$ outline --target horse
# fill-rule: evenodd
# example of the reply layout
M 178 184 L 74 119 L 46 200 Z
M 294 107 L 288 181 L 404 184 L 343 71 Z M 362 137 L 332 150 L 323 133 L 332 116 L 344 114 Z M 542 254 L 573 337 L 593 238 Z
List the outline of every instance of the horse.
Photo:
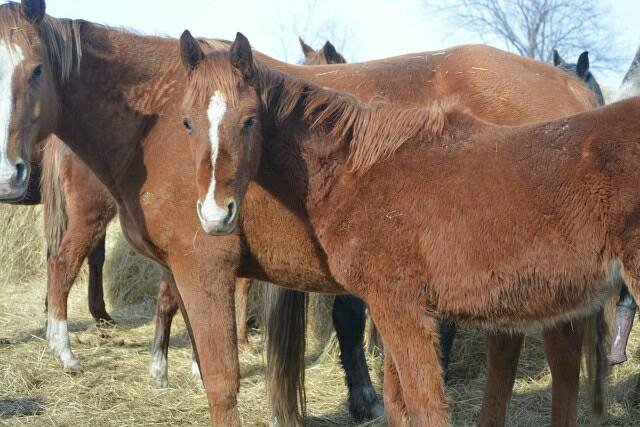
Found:
M 343 55 L 338 52 L 335 47 L 330 41 L 326 41 L 322 48 L 317 51 L 305 43 L 301 36 L 299 37 L 299 41 L 304 57 L 304 65 L 318 65 L 339 64 L 343 64 L 347 62 Z
M 624 77 L 621 85 L 614 97 L 614 100 L 619 101 L 640 95 L 640 47 L 635 55 L 630 67 Z
M 201 56 L 187 33 L 182 54 L 192 75 L 184 100 L 185 122 L 195 146 L 200 200 L 197 210 L 206 232 L 218 239 L 235 231 L 250 179 L 254 180 L 309 222 L 318 236 L 334 276 L 347 289 L 368 303 L 385 342 L 385 407 L 391 425 L 400 425 L 405 414 L 412 425 L 446 425 L 447 411 L 438 351 L 437 318 L 439 314 L 462 322 L 519 331 L 535 325 L 552 325 L 597 310 L 626 284 L 635 295 L 640 291 L 640 174 L 636 165 L 640 160 L 640 126 L 629 118 L 640 118 L 639 98 L 553 121 L 519 126 L 499 126 L 482 120 L 454 100 L 440 100 L 423 107 L 363 102 L 352 96 L 282 73 L 254 60 L 249 41 L 239 32 L 230 50 Z M 203 99 L 209 110 L 201 113 Z M 203 165 L 209 171 L 202 180 Z
M 332 276 L 315 233 L 280 201 L 258 186 L 250 185 L 244 201 L 241 225 L 237 233 L 215 239 L 207 237 L 193 208 L 198 198 L 194 173 L 188 166 L 194 161 L 179 106 L 189 77 L 180 60 L 180 45 L 176 39 L 143 36 L 85 21 L 47 17 L 43 0 L 23 0 L 20 4 L 10 3 L 0 6 L 0 37 L 5 54 L 14 59 L 4 65 L 13 72 L 11 90 L 7 90 L 15 99 L 7 141 L 4 152 L 15 171 L 27 166 L 32 146 L 54 132 L 88 166 L 115 199 L 124 234 L 135 249 L 170 271 L 168 286 L 176 292 L 195 350 L 208 400 L 212 422 L 217 425 L 239 425 L 236 401 L 239 379 L 233 291 L 236 277 L 254 278 L 305 291 L 348 293 Z M 488 47 L 468 46 L 441 52 L 428 52 L 360 64 L 300 67 L 281 63 L 260 54 L 270 65 L 369 100 L 375 96 L 406 103 L 422 103 L 435 96 L 474 93 L 467 100 L 473 110 L 482 112 L 487 119 L 508 124 L 534 118 L 550 118 L 590 108 L 591 100 L 587 89 L 553 69 Z M 570 417 L 575 400 L 571 391 L 577 387 L 582 326 L 574 322 L 575 329 L 548 329 L 545 334 L 550 344 L 550 362 L 554 376 L 554 391 L 566 390 L 564 398 L 554 398 L 554 412 Z M 492 334 L 488 337 L 490 374 L 485 409 L 489 421 L 505 411 L 517 358 L 504 356 L 519 351 L 522 341 L 516 336 Z M 9 199 L 24 191 L 24 183 L 13 179 L 12 170 L 0 174 L 0 198 Z M 342 73 L 353 76 L 347 79 L 334 78 Z M 555 357 L 561 351 L 572 357 Z M 220 50 L 229 49 L 225 43 L 219 43 Z M 32 114 L 38 100 L 37 115 Z
M 558 51 L 554 48 L 553 53 L 553 65 L 575 76 L 583 81 L 594 93 L 598 102 L 598 105 L 604 105 L 605 101 L 600 86 L 590 70 L 590 63 L 588 51 L 581 53 L 578 59 L 577 63 L 567 63 L 560 55 Z

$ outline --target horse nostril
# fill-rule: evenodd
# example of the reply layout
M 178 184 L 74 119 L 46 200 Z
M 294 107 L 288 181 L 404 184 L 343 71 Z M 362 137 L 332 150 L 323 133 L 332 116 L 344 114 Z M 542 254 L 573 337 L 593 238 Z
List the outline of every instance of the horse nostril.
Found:
M 21 162 L 16 164 L 16 174 L 15 181 L 16 185 L 21 186 L 24 184 L 27 178 L 27 169 L 25 163 Z
M 231 200 L 227 206 L 228 210 L 227 220 L 230 221 L 235 217 L 236 211 L 236 204 L 235 200 Z

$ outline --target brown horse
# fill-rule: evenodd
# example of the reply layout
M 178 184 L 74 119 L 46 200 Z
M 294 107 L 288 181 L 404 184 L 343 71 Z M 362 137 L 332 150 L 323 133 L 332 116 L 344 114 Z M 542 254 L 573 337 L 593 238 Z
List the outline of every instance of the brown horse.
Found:
M 301 37 L 299 37 L 299 42 L 305 58 L 304 61 L 304 65 L 320 65 L 339 64 L 343 64 L 347 62 L 345 58 L 339 53 L 331 42 L 327 41 L 322 48 L 317 51 L 305 43 Z
M 428 107 L 402 107 L 362 103 L 356 99 L 280 73 L 254 61 L 248 41 L 240 33 L 228 52 L 215 52 L 205 60 L 187 33 L 183 43 L 183 56 L 193 76 L 184 101 L 190 133 L 195 136 L 198 167 L 208 166 L 210 180 L 200 192 L 199 214 L 208 233 L 221 236 L 232 233 L 251 177 L 313 225 L 327 254 L 331 270 L 348 290 L 362 297 L 371 306 L 388 348 L 385 375 L 385 399 L 391 423 L 399 425 L 405 413 L 413 425 L 445 425 L 447 414 L 438 354 L 437 312 L 459 321 L 519 330 L 536 324 L 551 325 L 596 309 L 619 290 L 624 280 L 636 294 L 640 289 L 640 194 L 640 173 L 636 173 L 640 154 L 640 129 L 628 119 L 640 116 L 640 99 L 554 122 L 520 127 L 502 127 L 485 123 L 454 103 L 435 103 Z M 203 124 L 201 100 L 211 100 Z
M 43 0 L 23 0 L 22 5 L 11 3 L 0 6 L 0 39 L 5 53 L 15 45 L 10 92 L 15 100 L 6 150 L 10 168 L 22 169 L 34 143 L 55 132 L 87 165 L 114 196 L 124 233 L 136 249 L 170 269 L 175 279 L 168 285 L 178 290 L 199 359 L 213 423 L 226 426 L 239 424 L 236 401 L 239 380 L 233 290 L 236 276 L 256 278 L 307 291 L 345 292 L 331 275 L 323 251 L 311 228 L 280 201 L 255 184 L 250 186 L 243 204 L 242 226 L 238 233 L 215 239 L 207 239 L 193 210 L 199 197 L 193 185 L 192 156 L 180 117 L 180 104 L 188 77 L 179 59 L 179 45 L 176 40 L 154 37 L 145 37 L 83 21 L 57 19 L 46 16 Z M 363 64 L 310 67 L 293 66 L 266 59 L 273 66 L 355 94 L 365 100 L 377 96 L 400 102 L 424 102 L 434 96 L 464 94 L 470 107 L 487 119 L 507 123 L 553 117 L 589 108 L 588 90 L 557 70 L 491 48 L 472 46 L 434 53 L 422 53 Z M 552 371 L 561 366 L 557 384 L 576 384 L 580 350 L 573 339 L 569 357 L 554 361 Z M 509 375 L 502 375 L 489 388 L 490 394 L 507 393 L 504 399 L 489 400 L 489 411 L 502 413 L 511 388 Z M 1 174 L 0 198 L 10 198 L 25 190 L 23 182 Z M 546 334 L 556 336 L 560 345 L 568 345 L 561 330 L 549 330 Z M 572 415 L 571 402 L 576 402 L 569 392 L 565 401 L 557 402 L 569 407 L 562 413 Z M 519 349 L 521 340 L 505 341 L 510 350 Z
M 333 193 L 332 187 L 342 185 L 331 179 L 324 188 L 319 183 L 329 176 L 324 172 L 324 167 L 337 173 L 343 171 L 340 165 L 336 171 L 330 164 L 341 159 L 346 149 L 323 140 L 333 137 L 349 139 L 354 132 L 353 126 L 363 126 L 358 131 L 366 133 L 369 125 L 375 128 L 370 135 L 383 141 L 395 138 L 393 133 L 425 123 L 425 128 L 443 126 L 444 115 L 427 114 L 430 110 L 416 107 L 400 112 L 407 117 L 394 127 L 376 126 L 373 116 L 355 116 L 362 106 L 355 100 L 326 108 L 322 96 L 329 97 L 333 92 L 321 92 L 312 84 L 284 77 L 261 66 L 254 65 L 248 42 L 240 34 L 229 53 L 214 53 L 205 59 L 196 42 L 186 32 L 183 38 L 183 58 L 191 76 L 184 103 L 185 124 L 194 141 L 200 197 L 197 210 L 204 229 L 210 234 L 223 235 L 235 229 L 243 195 L 248 186 L 250 176 L 304 218 L 308 212 L 306 205 L 320 204 Z M 398 401 L 393 397 L 400 391 L 387 388 L 394 385 L 392 363 L 433 363 L 429 356 L 437 356 L 437 351 L 430 352 L 428 344 L 437 345 L 436 331 L 427 329 L 425 322 L 415 317 L 415 326 L 426 328 L 413 334 L 422 337 L 427 353 L 420 362 L 398 361 L 398 356 L 388 357 L 385 373 L 385 400 L 390 406 L 392 419 L 398 420 Z M 367 285 L 350 288 L 360 296 L 367 295 L 375 306 L 384 304 L 382 294 L 387 291 L 380 285 L 367 294 Z M 430 393 L 442 393 L 437 369 L 431 366 L 433 379 L 424 372 L 420 374 L 424 384 L 435 384 Z M 353 152 L 352 157 L 366 164 L 375 151 L 380 157 L 389 154 L 385 145 L 365 153 Z M 423 389 L 413 387 L 411 391 L 415 396 L 408 404 L 411 410 L 418 411 L 417 401 L 427 401 Z M 311 123 L 318 123 L 318 130 L 307 130 L 308 122 L 296 116 L 314 111 Z M 386 214 L 376 213 L 393 223 L 395 215 L 403 216 L 402 212 L 389 210 Z M 306 191 L 318 175 L 319 194 Z M 403 341 L 412 343 L 408 331 L 398 340 L 393 337 L 394 347 Z M 438 403 L 426 408 L 436 417 L 442 413 Z M 295 140 L 311 134 L 314 139 L 304 146 Z M 332 217 L 331 209 L 338 207 L 338 203 L 319 215 L 324 218 Z M 356 179 L 341 174 L 338 179 L 350 183 Z M 349 222 L 337 226 L 343 232 L 349 232 Z M 375 282 L 371 275 L 359 269 L 358 274 Z M 367 268 L 375 269 L 371 262 L 359 258 Z M 400 267 L 394 267 L 393 274 L 403 278 Z M 359 236 L 353 244 L 357 246 L 367 239 Z M 368 209 L 359 209 L 357 214 L 366 217 Z M 376 320 L 391 321 L 378 313 Z M 304 163 L 308 156 L 318 163 Z M 344 192 L 342 203 L 350 205 Z M 402 268 L 410 268 L 398 258 Z M 425 424 L 430 418 L 417 418 Z M 403 296 L 392 290 L 394 298 Z M 398 139 L 403 141 L 409 137 L 400 135 Z M 571 423 L 566 414 L 563 423 Z M 339 256 L 352 256 L 348 251 Z M 270 135 L 263 143 L 262 135 Z M 393 322 L 393 328 L 403 326 Z M 421 351 L 412 345 L 412 351 Z M 405 375 L 411 375 L 404 366 Z M 401 318 L 397 310 L 393 315 Z M 453 313 L 442 311 L 449 317 Z M 381 244 L 373 235 L 371 239 Z M 404 348 L 399 353 L 406 355 Z

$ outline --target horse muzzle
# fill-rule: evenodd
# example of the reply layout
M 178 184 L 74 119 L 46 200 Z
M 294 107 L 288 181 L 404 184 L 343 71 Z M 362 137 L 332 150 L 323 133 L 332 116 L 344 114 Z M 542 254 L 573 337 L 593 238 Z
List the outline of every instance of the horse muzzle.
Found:
M 230 199 L 225 203 L 226 207 L 222 208 L 214 204 L 209 204 L 198 201 L 197 206 L 197 213 L 203 229 L 209 236 L 224 236 L 233 233 L 237 225 L 238 219 L 238 206 L 234 199 Z
M 27 193 L 29 186 L 29 181 L 31 170 L 30 165 L 20 160 L 14 166 L 7 162 L 6 162 L 0 166 L 0 201 L 7 202 L 13 202 L 21 200 Z

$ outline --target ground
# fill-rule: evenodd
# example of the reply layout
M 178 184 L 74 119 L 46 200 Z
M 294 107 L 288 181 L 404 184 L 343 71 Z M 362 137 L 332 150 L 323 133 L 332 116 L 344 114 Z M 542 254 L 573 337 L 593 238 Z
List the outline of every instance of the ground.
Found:
M 3 255 L 0 261 L 0 425 L 19 426 L 124 426 L 209 425 L 206 397 L 190 374 L 191 352 L 182 319 L 177 318 L 173 329 L 169 368 L 171 389 L 159 391 L 151 388 L 147 373 L 150 343 L 153 335 L 153 298 L 142 296 L 133 304 L 123 304 L 123 296 L 140 295 L 137 291 L 110 290 L 111 300 L 110 309 L 119 326 L 110 330 L 96 328 L 88 312 L 86 301 L 86 275 L 82 276 L 72 292 L 69 311 L 73 347 L 85 370 L 79 374 L 64 373 L 47 348 L 44 338 L 44 306 L 45 284 L 37 221 L 39 210 L 1 207 L 0 215 L 0 251 Z M 308 417 L 305 424 L 312 426 L 357 425 L 349 417 L 345 407 L 346 391 L 334 344 L 330 340 L 311 346 L 307 374 Z M 452 426 L 472 426 L 477 418 L 482 399 L 482 388 L 485 381 L 482 331 L 466 328 L 455 345 L 448 388 L 452 411 Z M 509 409 L 508 426 L 535 426 L 548 425 L 550 406 L 550 375 L 542 355 L 539 336 L 533 336 L 527 339 L 519 367 L 517 383 Z M 263 426 L 268 424 L 269 414 L 263 379 L 264 368 L 259 331 L 253 331 L 250 346 L 241 351 L 242 382 L 239 404 L 244 426 Z M 633 388 L 640 369 L 637 358 L 640 347 L 640 332 L 635 332 L 632 338 L 629 354 L 632 360 L 614 370 L 610 381 L 608 415 L 602 424 L 609 426 L 640 425 L 640 411 L 631 407 L 627 399 Z M 147 265 L 140 265 L 138 259 L 119 246 L 118 229 L 110 230 L 107 275 L 121 274 L 118 280 L 144 287 L 155 278 Z M 371 357 L 372 376 L 378 387 L 381 383 L 381 360 Z M 580 426 L 589 424 L 585 392 L 580 395 Z M 380 420 L 367 425 L 386 425 Z M 106 284 L 115 287 L 113 278 Z

